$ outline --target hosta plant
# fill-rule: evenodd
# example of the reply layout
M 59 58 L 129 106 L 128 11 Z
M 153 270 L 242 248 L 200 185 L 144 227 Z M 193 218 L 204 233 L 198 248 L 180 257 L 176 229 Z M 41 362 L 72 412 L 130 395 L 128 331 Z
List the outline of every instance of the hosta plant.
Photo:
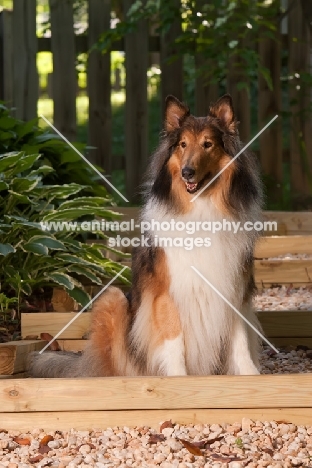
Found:
M 89 187 L 74 182 L 62 185 L 44 184 L 43 180 L 48 174 L 52 178 L 55 171 L 52 166 L 42 163 L 40 153 L 28 154 L 24 152 L 12 152 L 0 155 L 0 278 L 1 292 L 10 297 L 18 297 L 18 308 L 24 298 L 32 294 L 37 290 L 53 286 L 62 286 L 80 304 L 84 305 L 90 300 L 82 284 L 86 282 L 102 286 L 104 278 L 111 278 L 122 269 L 122 265 L 105 257 L 103 253 L 103 243 L 97 242 L 96 238 L 105 238 L 106 234 L 100 231 L 94 234 L 92 243 L 86 241 L 86 233 L 75 231 L 44 229 L 42 223 L 49 221 L 64 221 L 71 222 L 97 218 L 112 220 L 118 216 L 109 206 L 112 200 L 107 196 L 86 196 Z M 125 282 L 129 281 L 129 270 L 127 269 L 120 278 Z

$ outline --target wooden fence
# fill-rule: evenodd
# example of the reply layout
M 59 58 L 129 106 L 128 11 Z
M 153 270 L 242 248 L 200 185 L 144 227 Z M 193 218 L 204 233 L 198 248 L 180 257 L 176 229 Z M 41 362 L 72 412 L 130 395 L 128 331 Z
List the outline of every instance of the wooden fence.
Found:
M 74 36 L 72 0 L 50 0 L 51 28 L 51 38 L 36 38 L 36 0 L 14 0 L 13 11 L 3 11 L 0 15 L 0 99 L 14 105 L 17 117 L 28 120 L 37 116 L 38 76 L 36 65 L 36 54 L 40 51 L 53 51 L 53 77 L 54 125 L 70 140 L 76 139 L 76 77 L 75 62 L 77 53 L 87 52 L 97 40 L 101 32 L 107 30 L 110 24 L 111 2 L 107 0 L 88 0 L 89 35 Z M 288 100 L 297 101 L 287 122 L 290 136 L 288 150 L 282 148 L 282 118 L 278 119 L 259 139 L 261 164 L 265 174 L 271 177 L 273 188 L 273 196 L 277 201 L 281 199 L 283 179 L 283 163 L 288 162 L 291 172 L 290 177 L 293 190 L 298 194 L 306 196 L 311 193 L 312 154 L 312 117 L 304 114 L 307 104 L 296 84 L 296 76 L 311 69 L 311 29 L 302 10 L 304 3 L 297 1 L 292 7 L 287 17 L 287 26 L 283 25 L 283 34 L 278 33 L 276 40 L 259 37 L 259 50 L 261 63 L 270 71 L 274 89 L 270 89 L 263 77 L 259 76 L 257 101 L 259 130 L 275 115 L 282 113 L 281 70 L 283 51 L 288 50 L 286 73 L 289 77 Z M 127 197 L 134 202 L 136 190 L 141 181 L 148 157 L 148 124 L 147 73 L 149 52 L 160 52 L 161 82 L 161 103 L 167 94 L 173 94 L 183 100 L 183 76 L 182 57 L 174 62 L 168 61 L 174 47 L 174 40 L 181 32 L 181 24 L 176 20 L 164 37 L 150 36 L 147 22 L 141 22 L 137 30 L 126 35 L 122 41 L 114 44 L 113 50 L 125 51 L 126 63 L 125 154 L 126 183 Z M 95 50 L 89 54 L 87 76 L 89 103 L 88 144 L 97 148 L 91 153 L 90 160 L 102 167 L 108 175 L 114 167 L 112 152 L 111 72 L 110 54 L 102 55 Z M 242 141 L 248 141 L 251 136 L 251 105 L 248 90 L 237 88 L 237 82 L 241 80 L 236 71 L 231 69 L 226 84 L 232 95 L 240 124 Z M 209 103 L 220 94 L 219 86 L 205 83 L 202 78 L 197 78 L 195 89 L 195 114 L 202 115 L 207 111 Z M 194 58 L 197 66 L 201 66 L 204 59 L 198 55 Z M 131 0 L 125 0 L 124 6 L 127 10 L 132 4 Z

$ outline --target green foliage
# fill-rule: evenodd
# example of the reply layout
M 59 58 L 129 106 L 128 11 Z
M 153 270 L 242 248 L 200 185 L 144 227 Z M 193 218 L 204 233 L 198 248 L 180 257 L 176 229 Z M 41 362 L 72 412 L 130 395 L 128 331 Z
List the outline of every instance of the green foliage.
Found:
M 134 31 L 141 20 L 153 20 L 158 27 L 157 31 L 161 34 L 165 34 L 176 19 L 180 20 L 182 24 L 182 32 L 175 42 L 176 53 L 168 60 L 174 60 L 177 56 L 199 53 L 206 59 L 204 65 L 197 69 L 196 73 L 204 77 L 206 81 L 212 83 L 221 81 L 228 75 L 229 62 L 232 57 L 232 65 L 242 73 L 243 79 L 239 85 L 245 87 L 249 78 L 254 76 L 255 72 L 262 74 L 270 87 L 272 87 L 271 77 L 267 69 L 261 65 L 257 48 L 253 46 L 260 38 L 273 37 L 278 26 L 275 20 L 279 11 L 279 1 L 268 2 L 264 0 L 252 2 L 248 0 L 230 0 L 226 2 L 222 0 L 214 0 L 207 2 L 188 0 L 182 0 L 180 9 L 177 5 L 177 2 L 161 0 L 148 0 L 144 2 L 140 0 L 136 0 L 129 9 L 124 20 L 118 23 L 115 28 L 107 31 L 102 35 L 97 45 L 103 52 L 107 52 L 114 41 L 121 39 L 124 35 Z
M 29 296 L 40 289 L 52 286 L 63 286 L 69 294 L 83 306 L 90 300 L 82 283 L 87 281 L 101 286 L 104 278 L 113 277 L 122 269 L 121 265 L 106 258 L 103 253 L 103 245 L 95 240 L 93 244 L 85 242 L 85 234 L 81 226 L 82 221 L 97 218 L 111 220 L 121 216 L 109 209 L 112 202 L 104 187 L 96 185 L 96 178 L 92 171 L 80 157 L 61 140 L 51 133 L 38 129 L 35 121 L 25 123 L 13 118 L 4 106 L 0 104 L 0 231 L 1 235 L 0 252 L 0 280 L 2 299 L 17 297 L 18 312 L 23 296 Z M 72 224 L 62 231 L 57 224 L 48 227 L 42 223 L 53 222 L 65 221 Z M 106 235 L 101 231 L 93 232 L 93 237 L 105 239 Z M 126 271 L 121 279 L 128 283 L 130 271 Z
M 12 298 L 7 297 L 4 293 L 0 293 L 0 318 L 6 322 L 7 316 L 12 314 L 12 308 L 16 306 L 18 302 L 18 298 L 16 297 L 10 297 Z
M 0 248 L 0 281 L 2 289 L 8 296 L 14 293 L 18 298 L 19 305 L 23 295 L 30 295 L 37 288 L 53 285 L 60 285 L 68 290 L 69 295 L 82 304 L 86 304 L 89 299 L 81 282 L 82 277 L 101 286 L 103 278 L 113 277 L 123 266 L 105 258 L 102 252 L 104 246 L 98 243 L 88 244 L 82 240 L 78 221 L 89 215 L 111 220 L 119 216 L 107 208 L 108 199 L 100 197 L 76 197 L 86 187 L 73 183 L 62 185 L 44 185 L 42 181 L 46 166 L 36 168 L 40 155 L 28 155 L 22 152 L 12 152 L 0 156 L 1 183 L 0 222 L 1 241 Z M 44 223 L 57 220 L 76 221 L 76 230 L 57 230 L 55 225 L 48 229 Z M 99 231 L 97 235 L 105 238 L 105 234 Z M 129 274 L 122 277 L 126 282 L 129 278 Z M 76 198 L 70 199 L 74 194 Z
M 237 438 L 235 441 L 236 446 L 241 449 L 243 449 L 244 445 L 242 440 L 241 438 Z
M 99 196 L 107 198 L 108 196 L 106 189 L 100 184 L 101 179 L 92 168 L 88 166 L 76 152 L 64 141 L 57 135 L 53 133 L 48 129 L 42 129 L 37 126 L 37 118 L 26 123 L 15 118 L 11 115 L 10 110 L 0 103 L 0 153 L 18 152 L 22 151 L 26 155 L 33 155 L 40 154 L 41 156 L 34 165 L 33 170 L 39 170 L 43 177 L 43 184 L 64 184 L 72 182 L 86 186 L 83 190 L 83 194 L 91 196 Z M 84 146 L 81 142 L 73 144 L 80 152 L 84 152 Z M 101 167 L 97 169 L 101 172 Z

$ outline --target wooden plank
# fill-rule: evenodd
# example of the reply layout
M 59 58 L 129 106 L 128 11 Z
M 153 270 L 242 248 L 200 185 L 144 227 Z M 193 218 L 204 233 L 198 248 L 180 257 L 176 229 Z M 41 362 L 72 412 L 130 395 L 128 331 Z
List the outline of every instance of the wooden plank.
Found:
M 27 358 L 29 353 L 34 351 L 38 351 L 42 349 L 45 345 L 47 341 L 31 340 L 29 341 L 13 341 L 6 343 L 0 343 L 0 375 L 10 375 L 18 373 L 25 372 L 27 368 Z
M 183 58 L 182 54 L 179 54 L 178 47 L 175 41 L 182 33 L 181 18 L 178 14 L 172 22 L 168 31 L 161 36 L 161 51 L 160 55 L 161 63 L 161 94 L 162 118 L 164 118 L 165 110 L 165 100 L 168 95 L 173 95 L 182 101 L 183 99 Z M 177 12 L 181 6 L 181 0 L 173 0 L 171 3 L 171 8 Z M 173 54 L 177 57 L 173 60 L 172 60 Z
M 266 37 L 267 32 L 265 29 L 259 35 L 259 46 L 260 64 L 269 71 L 272 81 L 272 87 L 270 88 L 268 83 L 260 70 L 258 81 L 258 122 L 259 130 L 263 128 L 276 114 L 280 115 L 281 107 L 281 36 L 277 28 L 274 39 Z M 281 119 L 277 119 L 266 131 L 261 134 L 259 138 L 261 168 L 270 181 L 268 188 L 268 198 L 270 202 L 280 202 L 282 195 L 283 169 L 282 162 L 282 136 Z
M 110 53 L 103 54 L 99 51 L 94 50 L 89 54 L 88 63 L 88 72 L 87 76 L 88 80 L 89 110 L 88 137 L 89 145 L 97 148 L 89 152 L 91 162 L 101 167 L 106 173 L 110 174 L 112 169 L 112 127 L 111 104 L 111 66 Z M 101 34 L 110 28 L 111 0 L 89 0 L 89 27 L 88 31 L 89 45 L 90 49 L 98 40 Z
M 159 431 L 159 427 L 160 423 L 167 420 L 171 420 L 175 423 L 181 424 L 217 424 L 241 422 L 242 418 L 249 418 L 253 420 L 266 421 L 286 421 L 298 425 L 311 425 L 312 413 L 311 407 L 303 408 L 278 408 L 232 409 L 207 409 L 155 410 L 133 411 L 92 411 L 36 412 L 24 413 L 20 412 L 12 413 L 4 413 L 0 412 L 0 419 L 5 422 L 5 426 L 6 430 L 18 430 L 24 432 L 31 430 L 35 427 L 41 427 L 45 432 L 56 430 L 69 431 L 73 428 L 77 430 L 91 430 L 97 428 L 104 429 L 117 426 L 122 427 L 149 426 Z
M 306 346 L 310 349 L 312 349 L 312 337 L 305 337 L 303 338 L 290 336 L 292 337 L 270 337 L 270 342 L 274 344 L 277 347 L 284 347 L 291 346 L 296 347 L 302 345 L 302 346 Z
M 312 383 L 312 375 L 308 374 L 295 375 L 230 376 L 225 376 L 149 377 L 131 377 L 79 378 L 74 380 L 74 386 L 72 379 L 33 379 L 10 381 L 0 380 L 0 395 L 3 413 L 45 411 L 81 411 L 175 409 L 248 408 L 275 408 L 278 402 L 278 407 L 291 408 L 302 408 L 311 407 L 312 403 L 311 393 Z
M 258 317 L 268 337 L 284 337 L 288 336 L 301 337 L 312 337 L 312 312 L 308 311 L 258 311 Z M 75 313 L 69 313 L 47 312 L 45 313 L 22 313 L 21 324 L 21 332 L 23 337 L 30 335 L 40 335 L 40 333 L 49 333 L 54 336 L 72 319 Z M 81 339 L 89 330 L 91 312 L 85 312 L 78 317 L 62 334 L 59 340 L 60 344 L 65 339 L 64 347 L 70 340 Z
M 84 350 L 86 345 L 88 341 L 87 339 L 80 339 L 82 340 L 76 339 L 66 339 L 68 340 L 61 339 L 57 339 L 58 344 L 59 344 L 62 351 L 80 352 Z
M 37 115 L 38 85 L 38 77 L 36 61 L 37 47 L 36 24 L 36 0 L 13 0 L 12 30 L 13 38 L 13 101 L 15 108 L 15 114 L 17 118 L 25 120 L 34 119 Z
M 292 283 L 298 285 L 303 285 L 312 283 L 312 260 L 298 260 L 294 259 L 292 260 L 255 260 L 255 280 L 257 284 L 288 284 Z
M 267 211 L 263 211 L 263 218 L 264 222 L 276 222 L 277 224 L 278 235 L 312 235 L 312 212 L 299 212 Z M 113 208 L 114 211 L 122 213 L 125 217 L 122 219 L 128 220 L 132 219 L 139 220 L 140 207 L 118 207 Z M 271 235 L 276 236 L 276 232 L 273 224 L 272 226 L 268 225 L 265 232 L 266 237 Z
M 312 254 L 312 235 L 310 236 L 276 236 L 264 237 L 260 238 L 256 245 L 254 257 L 258 258 L 267 258 L 274 257 L 279 255 L 294 254 Z
M 130 33 L 125 36 L 125 50 L 126 88 L 125 121 L 125 147 L 126 169 L 126 188 L 127 198 L 133 202 L 139 200 L 138 191 L 139 187 L 142 182 L 144 172 L 145 172 L 148 160 L 148 113 L 147 90 L 148 48 L 148 22 L 141 20 L 135 31 Z M 132 0 L 124 0 L 124 10 L 126 13 L 133 4 Z
M 292 212 L 270 211 L 264 211 L 263 214 L 264 221 L 276 221 L 278 226 L 279 234 L 286 235 L 312 235 L 312 212 Z M 277 234 L 272 230 L 273 235 Z M 269 232 L 266 232 L 266 235 L 269 235 Z
M 73 24 L 73 4 L 72 0 L 49 0 L 51 24 L 51 42 L 53 57 L 53 77 L 54 123 L 55 127 L 67 138 L 72 141 L 76 139 L 76 100 L 77 80 L 75 66 L 76 57 L 75 52 L 75 42 Z
M 40 335 L 42 333 L 49 333 L 54 336 L 77 314 L 68 312 L 62 313 L 55 312 L 47 313 L 23 313 L 21 319 L 21 331 L 22 337 L 30 335 Z M 77 318 L 60 336 L 60 339 L 80 339 L 89 331 L 90 317 L 90 313 L 82 313 Z
M 0 99 L 6 102 L 8 106 L 12 106 L 13 102 L 13 96 L 14 92 L 13 87 L 13 53 L 12 48 L 13 48 L 12 25 L 12 12 L 5 10 L 0 13 L 0 71 L 1 69 L 0 78 Z
M 30 377 L 29 376 L 27 372 L 20 372 L 20 373 L 9 375 L 0 375 L 0 379 L 18 379 Z
M 312 311 L 299 311 L 295 312 L 289 311 L 261 311 L 258 315 L 265 335 L 269 337 L 296 337 L 305 338 L 303 337 L 312 338 Z

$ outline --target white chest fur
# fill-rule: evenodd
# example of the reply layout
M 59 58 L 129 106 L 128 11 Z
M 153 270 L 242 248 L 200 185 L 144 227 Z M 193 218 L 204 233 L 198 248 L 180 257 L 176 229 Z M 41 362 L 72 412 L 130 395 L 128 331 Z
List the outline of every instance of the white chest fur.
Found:
M 244 252 L 249 243 L 248 232 L 239 229 L 236 234 L 232 230 L 212 232 L 201 229 L 199 223 L 194 233 L 178 230 L 162 230 L 155 222 L 153 234 L 167 239 L 172 238 L 182 239 L 179 244 L 185 239 L 210 239 L 212 245 L 189 248 L 174 246 L 167 241 L 167 246 L 163 246 L 166 256 L 170 279 L 170 293 L 179 311 L 183 332 L 186 366 L 188 374 L 210 374 L 220 367 L 220 356 L 223 348 L 230 340 L 233 321 L 235 313 L 226 303 L 191 267 L 193 266 L 224 296 L 237 308 L 241 310 L 243 297 L 242 276 L 242 264 Z M 206 221 L 223 223 L 223 217 L 208 200 L 197 199 L 191 212 L 186 215 L 175 217 L 165 212 L 164 208 L 158 205 L 147 206 L 143 219 L 151 221 L 169 222 L 174 218 L 175 223 L 182 222 L 187 223 L 193 221 L 198 223 Z M 229 217 L 226 221 L 233 221 Z

